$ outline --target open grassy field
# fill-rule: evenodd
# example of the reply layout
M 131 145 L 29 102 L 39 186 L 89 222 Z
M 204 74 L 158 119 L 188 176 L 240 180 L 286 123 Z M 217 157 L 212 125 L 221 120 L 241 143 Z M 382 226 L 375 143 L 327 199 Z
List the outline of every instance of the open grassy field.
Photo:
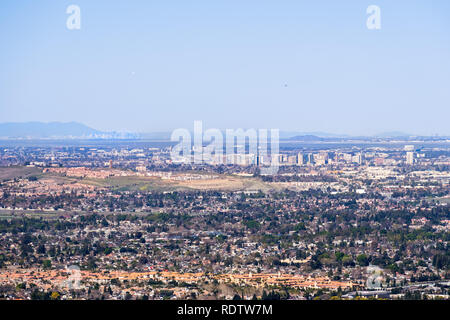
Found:
M 446 196 L 446 197 L 437 198 L 436 200 L 440 202 L 441 203 L 446 204 L 450 204 L 450 196 Z
M 2 167 L 0 170 L 0 181 L 10 180 L 16 178 L 26 178 L 32 176 L 36 177 L 41 183 L 51 183 L 61 185 L 85 185 L 91 187 L 103 188 L 121 191 L 156 191 L 161 192 L 198 190 L 203 191 L 213 190 L 222 191 L 261 191 L 266 192 L 277 189 L 273 184 L 265 183 L 258 177 L 217 174 L 199 179 L 205 173 L 193 172 L 186 172 L 173 174 L 174 178 L 168 179 L 163 179 L 158 176 L 139 176 L 135 175 L 121 176 L 113 176 L 105 178 L 81 177 L 67 176 L 61 173 L 51 172 L 43 173 L 42 168 L 14 167 Z M 197 179 L 189 179 L 193 174 Z
M 56 219 L 60 217 L 62 215 L 66 214 L 65 212 L 57 211 L 52 211 L 32 210 L 0 209 L 0 219 L 16 219 L 25 217 L 30 218 L 35 218 L 40 219 L 38 218 L 49 219 Z
M 200 190 L 204 191 L 213 190 L 233 191 L 242 190 L 260 190 L 267 189 L 266 184 L 255 178 L 227 176 L 226 174 L 213 179 L 197 180 L 184 181 L 174 180 L 165 180 L 155 177 L 136 177 L 132 176 L 126 177 L 113 177 L 105 179 L 85 179 L 79 180 L 79 182 L 101 187 L 111 188 L 117 190 L 124 191 L 128 190 L 153 191 L 177 191 Z
M 40 175 L 42 172 L 42 170 L 38 168 L 32 167 L 15 166 L 12 166 L 8 167 L 0 167 L 0 181 L 4 181 L 13 179 L 18 178 L 27 178 L 27 177 Z
M 121 177 L 115 176 L 103 179 L 97 178 L 88 178 L 70 177 L 54 173 L 45 173 L 39 178 L 50 178 L 60 183 L 68 184 L 73 183 L 78 183 L 101 188 L 106 188 L 121 191 L 157 191 L 161 192 L 168 191 L 180 191 L 199 190 L 206 191 L 210 190 L 233 191 L 257 190 L 266 191 L 273 189 L 269 184 L 262 182 L 259 178 L 251 177 L 243 177 L 231 175 L 218 175 L 214 178 L 210 179 L 188 180 L 164 179 L 152 176 L 125 176 Z
M 431 197 L 427 197 L 426 200 L 426 201 L 431 202 L 435 201 L 443 204 L 450 204 L 450 196 L 446 196 L 442 197 L 434 197 L 436 198 Z

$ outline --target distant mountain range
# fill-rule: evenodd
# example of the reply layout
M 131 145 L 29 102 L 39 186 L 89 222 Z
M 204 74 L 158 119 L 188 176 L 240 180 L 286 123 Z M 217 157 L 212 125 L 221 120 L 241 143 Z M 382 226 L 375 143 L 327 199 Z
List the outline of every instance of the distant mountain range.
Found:
M 159 132 L 140 133 L 120 132 L 106 132 L 97 130 L 83 124 L 75 122 L 69 122 L 65 123 L 59 122 L 52 122 L 48 123 L 38 122 L 26 122 L 24 123 L 0 123 L 0 139 L 133 139 L 156 140 L 170 140 L 171 135 L 171 131 Z M 401 140 L 406 141 L 416 139 L 426 141 L 442 141 L 450 138 L 443 136 L 416 136 L 401 132 L 387 132 L 372 136 L 359 136 L 340 135 L 321 132 L 310 132 L 280 131 L 280 139 L 286 141 L 311 142 L 335 142 L 361 140 Z
M 381 134 L 373 136 L 353 136 L 331 137 L 324 137 L 313 135 L 297 135 L 289 138 L 281 139 L 285 141 L 306 142 L 333 142 L 356 141 L 445 141 L 450 139 L 450 137 L 442 136 L 416 136 L 404 134 L 392 135 L 394 134 Z
M 48 123 L 38 122 L 27 122 L 23 123 L 0 123 L 0 138 L 3 139 L 134 139 L 139 138 L 139 135 L 133 133 L 111 132 L 103 132 L 92 128 L 80 123 L 74 122 L 63 123 L 61 122 L 52 122 Z
M 385 132 L 377 134 L 376 137 L 385 138 L 396 138 L 411 137 L 416 136 L 408 133 L 396 131 L 392 131 L 390 132 Z

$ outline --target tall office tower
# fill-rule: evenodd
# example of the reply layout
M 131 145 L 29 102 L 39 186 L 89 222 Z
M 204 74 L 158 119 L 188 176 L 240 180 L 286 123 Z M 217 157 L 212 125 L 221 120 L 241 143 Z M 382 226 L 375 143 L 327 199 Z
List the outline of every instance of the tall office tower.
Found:
M 306 163 L 310 165 L 313 165 L 314 163 L 314 154 L 312 153 L 308 153 L 306 156 Z
M 344 161 L 347 162 L 351 162 L 352 160 L 352 155 L 349 153 L 344 153 L 343 156 Z
M 352 157 L 352 161 L 353 163 L 362 164 L 362 157 L 361 153 L 359 153 L 357 154 Z
M 406 155 L 406 164 L 411 165 L 415 164 L 414 163 L 414 152 L 407 152 Z
M 302 165 L 304 164 L 303 158 L 303 154 L 302 153 L 298 153 L 297 158 L 297 165 L 301 166 Z
M 314 154 L 314 161 L 315 165 L 321 166 L 319 165 L 324 165 L 326 164 L 327 156 L 325 153 L 321 152 L 322 153 Z
M 257 155 L 253 154 L 248 154 L 247 157 L 248 161 L 247 159 L 247 164 L 249 165 L 253 165 L 257 164 Z
M 291 165 L 295 165 L 297 162 L 297 156 L 293 155 L 295 156 L 288 156 L 288 164 Z

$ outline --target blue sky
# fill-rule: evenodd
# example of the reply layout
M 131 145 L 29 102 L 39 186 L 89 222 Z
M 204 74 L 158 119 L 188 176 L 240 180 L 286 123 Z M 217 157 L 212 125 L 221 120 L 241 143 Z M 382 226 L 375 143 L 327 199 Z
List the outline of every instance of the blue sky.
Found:
M 402 131 L 415 134 L 449 134 L 450 104 L 450 2 L 445 0 L 350 1 L 224 0 L 107 1 L 97 0 L 54 1 L 2 0 L 0 6 L 0 122 L 21 121 L 78 121 L 102 130 L 163 131 L 181 127 L 191 129 L 195 120 L 203 120 L 205 128 L 278 128 L 283 130 L 320 131 L 343 134 L 373 134 L 388 131 Z M 68 30 L 66 9 L 71 3 L 81 7 L 81 30 Z M 381 8 L 381 30 L 368 30 L 366 8 L 373 3 Z

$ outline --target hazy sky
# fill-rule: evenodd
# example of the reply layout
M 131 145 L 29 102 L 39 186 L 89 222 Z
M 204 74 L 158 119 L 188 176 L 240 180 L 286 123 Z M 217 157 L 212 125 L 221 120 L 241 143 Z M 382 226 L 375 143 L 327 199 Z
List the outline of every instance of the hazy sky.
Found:
M 78 121 L 101 130 L 161 131 L 181 127 L 192 129 L 194 120 L 202 120 L 207 128 L 278 128 L 284 130 L 313 131 L 354 134 L 371 134 L 388 131 L 402 131 L 415 134 L 450 134 L 450 1 L 379 0 L 363 1 L 309 0 L 190 0 L 128 1 L 74 0 L 70 1 L 2 0 L 0 4 L 0 122 L 21 121 Z M 68 30 L 66 9 L 71 3 L 81 7 L 81 30 Z M 368 30 L 366 8 L 373 4 L 381 7 L 381 30 Z

